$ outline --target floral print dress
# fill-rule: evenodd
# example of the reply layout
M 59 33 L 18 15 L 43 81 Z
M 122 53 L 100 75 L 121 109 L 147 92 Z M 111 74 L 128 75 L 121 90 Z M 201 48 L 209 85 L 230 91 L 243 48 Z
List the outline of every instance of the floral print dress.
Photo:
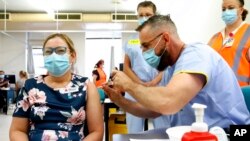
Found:
M 84 128 L 85 115 L 86 95 L 86 89 L 85 82 L 88 78 L 73 74 L 72 75 L 72 79 L 70 83 L 64 88 L 54 89 L 48 86 L 44 82 L 44 76 L 39 76 L 34 78 L 28 79 L 22 89 L 17 101 L 16 108 L 13 114 L 13 117 L 19 117 L 28 118 L 30 122 L 29 140 L 32 141 L 77 141 L 85 139 L 83 134 Z

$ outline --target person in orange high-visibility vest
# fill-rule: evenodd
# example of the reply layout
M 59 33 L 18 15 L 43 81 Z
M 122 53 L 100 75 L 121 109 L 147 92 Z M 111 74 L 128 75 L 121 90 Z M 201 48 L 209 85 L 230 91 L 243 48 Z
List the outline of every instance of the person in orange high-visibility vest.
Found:
M 97 87 L 98 89 L 98 91 L 100 95 L 101 102 L 104 102 L 105 98 L 105 94 L 103 90 L 102 91 L 102 86 L 105 82 L 106 84 L 106 74 L 103 69 L 104 64 L 104 60 L 100 59 L 102 60 L 100 60 L 96 63 L 95 68 L 92 72 L 93 82 Z
M 228 63 L 234 72 L 237 78 L 240 85 L 241 86 L 243 86 L 250 85 L 250 25 L 245 22 L 244 21 L 248 13 L 248 12 L 244 7 L 244 0 L 223 0 L 222 5 L 222 20 L 225 22 L 226 26 L 222 31 L 215 34 L 210 40 L 208 44 L 214 48 Z
M 101 87 L 102 85 L 102 84 L 106 83 L 106 75 L 103 69 L 104 63 L 104 59 L 103 61 L 102 59 L 98 61 L 95 66 L 95 69 L 92 71 L 93 81 L 97 87 Z

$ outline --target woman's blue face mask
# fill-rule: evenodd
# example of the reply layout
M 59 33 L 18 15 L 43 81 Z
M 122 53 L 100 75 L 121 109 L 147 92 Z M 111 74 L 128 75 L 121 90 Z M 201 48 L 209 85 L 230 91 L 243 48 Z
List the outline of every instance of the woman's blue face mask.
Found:
M 44 57 L 44 59 L 45 67 L 52 76 L 59 77 L 65 74 L 71 67 L 71 66 L 69 62 L 69 57 L 67 53 L 63 54 L 64 55 L 59 55 L 54 52 L 50 55 Z
M 238 18 L 237 15 L 237 9 L 228 9 L 222 12 L 222 19 L 225 23 L 226 25 L 230 25 L 234 23 L 237 19 Z

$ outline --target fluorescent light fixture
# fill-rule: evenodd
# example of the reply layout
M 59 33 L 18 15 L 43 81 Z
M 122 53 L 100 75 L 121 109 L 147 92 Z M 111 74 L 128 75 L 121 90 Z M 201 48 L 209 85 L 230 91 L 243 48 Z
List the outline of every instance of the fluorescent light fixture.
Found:
M 122 30 L 122 24 L 120 23 L 86 23 L 86 30 Z
M 54 17 L 55 13 L 54 10 L 50 9 L 47 9 L 45 10 L 50 17 Z
M 115 38 L 121 38 L 122 35 L 121 32 L 106 31 L 89 31 L 85 33 L 85 37 L 88 38 L 112 38 L 110 39 Z

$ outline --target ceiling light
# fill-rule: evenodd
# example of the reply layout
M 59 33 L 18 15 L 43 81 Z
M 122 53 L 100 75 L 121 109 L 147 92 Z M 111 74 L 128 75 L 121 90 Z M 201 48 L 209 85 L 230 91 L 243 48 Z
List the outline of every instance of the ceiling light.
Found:
M 121 0 L 112 0 L 112 3 L 115 4 L 120 4 L 121 2 Z

